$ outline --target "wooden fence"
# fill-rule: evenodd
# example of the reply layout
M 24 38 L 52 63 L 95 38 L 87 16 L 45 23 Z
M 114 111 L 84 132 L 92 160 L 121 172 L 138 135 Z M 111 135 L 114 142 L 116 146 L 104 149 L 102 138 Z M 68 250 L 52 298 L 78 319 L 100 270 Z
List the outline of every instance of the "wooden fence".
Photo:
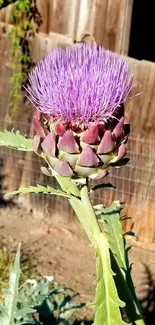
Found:
M 155 245 L 155 151 L 155 128 L 154 124 L 155 118 L 155 111 L 154 107 L 155 97 L 155 64 L 150 62 L 143 61 L 139 61 L 125 57 L 130 61 L 135 73 L 134 87 L 131 93 L 133 97 L 138 93 L 143 92 L 142 94 L 131 99 L 125 104 L 126 117 L 131 124 L 131 135 L 128 148 L 128 152 L 131 160 L 130 164 L 122 169 L 118 170 L 112 170 L 109 180 L 117 186 L 117 190 L 108 191 L 106 195 L 102 190 L 93 199 L 98 203 L 101 199 L 109 204 L 113 199 L 117 200 L 126 201 L 126 209 L 128 216 L 134 217 L 135 223 L 134 228 L 138 234 L 141 241 L 145 247 L 148 246 L 154 249 Z M 31 45 L 32 53 L 32 57 L 34 62 L 43 57 L 54 47 L 73 43 L 75 38 L 79 40 L 80 34 L 90 31 L 98 43 L 103 45 L 122 54 L 127 54 L 129 39 L 129 34 L 131 15 L 132 1 L 124 0 L 113 0 L 109 1 L 95 0 L 75 1 L 65 0 L 49 1 L 41 0 L 37 2 L 43 17 L 43 23 L 40 33 L 36 35 Z M 3 187 L 4 192 L 14 188 L 31 184 L 50 182 L 38 170 L 41 162 L 32 154 L 16 153 L 2 148 L 0 154 L 5 163 L 2 172 L 4 176 Z M 0 94 L 1 102 L 0 111 L 1 129 L 9 115 L 9 78 L 12 72 L 12 61 L 9 54 L 10 42 L 4 29 L 12 28 L 8 25 L 12 8 L 11 6 L 0 13 L 1 18 L 4 22 L 0 24 Z M 17 115 L 13 121 L 9 122 L 9 126 L 14 125 L 19 128 L 23 133 L 33 135 L 33 131 L 31 126 L 32 112 L 32 108 L 30 104 L 26 102 L 21 104 Z M 60 213 L 72 213 L 65 201 L 58 199 L 39 196 L 39 200 L 31 196 L 31 203 L 36 207 L 51 207 L 53 211 L 57 210 Z M 127 221 L 124 228 L 128 228 L 129 224 Z M 43 31 L 47 33 L 41 33 Z
M 67 35 L 74 39 L 79 39 L 83 33 L 88 32 L 93 36 L 98 44 L 104 44 L 105 47 L 110 49 L 119 53 L 127 54 L 128 50 L 129 36 L 131 20 L 132 6 L 133 0 L 58 0 L 37 0 L 37 4 L 43 20 L 43 22 L 40 28 L 40 32 L 47 33 L 53 32 L 58 34 Z M 11 15 L 14 5 L 11 4 L 0 11 L 0 21 L 8 24 L 11 23 Z

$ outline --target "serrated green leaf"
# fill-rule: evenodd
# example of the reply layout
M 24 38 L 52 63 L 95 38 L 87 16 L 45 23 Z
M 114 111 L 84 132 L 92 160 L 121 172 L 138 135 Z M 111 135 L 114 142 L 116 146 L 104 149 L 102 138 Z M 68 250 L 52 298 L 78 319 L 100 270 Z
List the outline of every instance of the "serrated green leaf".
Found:
M 6 307 L 0 302 L 0 324 L 2 325 L 6 325 L 8 320 L 8 315 Z
M 78 308 L 73 308 L 71 309 L 63 311 L 65 312 L 60 313 L 60 319 L 63 319 L 68 320 L 72 315 Z
M 20 309 L 16 312 L 15 316 L 16 318 L 16 320 L 20 320 L 22 318 L 26 315 L 31 314 L 35 314 L 33 313 L 37 310 L 30 308 L 27 307 Z
M 19 244 L 17 253 L 15 259 L 14 265 L 12 269 L 10 270 L 9 287 L 8 289 L 3 290 L 3 292 L 5 296 L 5 306 L 2 307 L 2 304 L 0 307 L 0 324 L 3 325 L 15 325 L 15 315 L 17 308 L 16 306 L 17 302 L 18 294 L 18 290 L 20 274 L 20 244 Z
M 101 208 L 105 205 L 101 204 L 97 204 L 99 205 L 95 205 L 94 208 L 96 210 L 102 211 L 101 210 Z
M 131 275 L 131 267 L 129 263 L 128 254 L 128 248 L 126 248 L 125 240 L 123 236 L 123 231 L 120 216 L 120 212 L 122 208 L 121 203 L 117 201 L 114 201 L 111 206 L 107 208 L 104 205 L 101 209 L 101 213 L 100 216 L 103 223 L 104 229 L 105 232 L 109 243 L 110 248 L 114 256 L 119 267 L 125 271 L 124 273 L 124 277 L 130 291 L 134 300 L 135 301 L 140 311 L 140 307 L 138 301 L 136 297 L 135 290 Z M 136 321 L 136 324 L 139 324 L 138 321 Z M 120 291 L 121 293 L 121 288 Z
M 36 193 L 51 194 L 58 195 L 70 198 L 71 196 L 63 191 L 58 189 L 55 189 L 49 186 L 46 187 L 41 185 L 36 185 L 38 186 L 31 186 L 23 188 L 21 188 L 15 191 L 10 192 L 6 194 L 6 197 L 11 195 L 22 194 L 22 195 L 30 193 Z
M 114 275 L 111 268 L 109 249 L 109 244 L 105 233 L 94 234 L 94 244 L 96 252 L 97 279 L 96 292 L 95 301 L 91 304 L 96 308 L 95 319 L 93 325 L 124 325 L 128 324 L 124 322 L 121 317 L 120 308 L 125 306 L 124 302 L 120 300 L 118 296 L 117 291 L 113 277 Z
M 126 263 L 125 252 L 125 248 L 124 239 L 122 235 L 123 231 L 122 226 L 120 219 L 121 204 L 117 201 L 114 201 L 111 206 L 107 208 L 103 206 L 101 209 L 101 220 L 103 224 L 104 230 L 106 232 L 110 247 L 116 259 L 119 266 L 125 270 L 127 269 Z
M 0 130 L 0 146 L 3 146 L 18 150 L 25 151 L 33 151 L 32 144 L 32 140 L 30 139 L 28 139 L 22 135 L 20 133 L 18 130 L 16 132 L 12 131 L 4 130 L 6 131 L 2 132 Z

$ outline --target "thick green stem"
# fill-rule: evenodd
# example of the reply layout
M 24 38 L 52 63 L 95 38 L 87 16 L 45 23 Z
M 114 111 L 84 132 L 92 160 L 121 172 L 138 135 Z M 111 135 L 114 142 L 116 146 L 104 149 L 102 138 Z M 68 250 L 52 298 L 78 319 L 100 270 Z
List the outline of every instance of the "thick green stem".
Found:
M 62 190 L 66 192 L 67 194 L 71 194 L 77 197 L 80 197 L 80 192 L 78 188 L 72 181 L 70 177 L 63 177 L 58 175 L 56 176 L 55 177 L 55 178 L 59 184 Z
M 80 221 L 88 236 L 93 245 L 95 236 L 96 235 L 101 234 L 101 231 L 90 199 L 87 186 L 85 186 L 79 191 L 78 187 L 74 184 L 70 178 L 66 178 L 59 176 L 55 176 L 58 182 L 62 189 L 71 195 L 69 201 L 72 207 Z M 130 322 L 134 325 L 145 325 L 141 311 L 140 305 L 138 304 L 136 296 L 133 296 L 125 279 L 120 268 L 119 267 L 112 252 L 110 251 L 111 262 L 112 264 L 112 268 L 116 275 L 114 276 L 115 284 L 116 285 L 119 297 L 121 299 L 125 302 L 126 306 L 126 312 Z M 88 180 L 85 184 L 88 185 Z M 104 246 L 103 249 L 104 251 Z
M 114 256 L 110 250 L 110 252 L 111 262 L 112 268 L 115 273 L 114 279 L 120 299 L 124 301 L 126 303 L 125 310 L 130 322 L 132 322 L 132 325 L 145 325 L 141 311 L 141 307 L 140 306 L 138 302 L 137 304 L 137 298 L 132 296 L 131 292 L 126 282 L 121 270 L 118 265 Z M 121 287 L 121 291 L 120 289 Z
M 74 197 L 69 199 L 69 201 L 72 207 L 80 221 L 87 234 L 89 238 L 93 245 L 93 238 L 94 234 L 98 234 L 102 232 L 101 231 L 99 227 L 98 221 L 97 221 L 95 213 L 88 195 L 87 187 L 85 185 L 80 192 L 81 199 L 78 199 Z

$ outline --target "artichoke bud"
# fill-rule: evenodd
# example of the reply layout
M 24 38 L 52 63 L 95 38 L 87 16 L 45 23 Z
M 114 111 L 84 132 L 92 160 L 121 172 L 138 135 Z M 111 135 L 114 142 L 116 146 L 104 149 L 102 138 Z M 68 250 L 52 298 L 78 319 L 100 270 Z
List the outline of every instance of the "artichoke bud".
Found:
M 45 132 L 45 127 L 42 121 L 38 119 L 37 124 L 33 123 L 41 143 L 40 147 L 43 153 L 42 156 L 46 160 L 53 175 L 58 174 L 64 176 L 68 176 L 78 178 L 88 177 L 94 179 L 99 179 L 104 177 L 108 174 L 107 169 L 111 164 L 117 167 L 117 163 L 122 166 L 121 162 L 126 153 L 126 148 L 125 144 L 130 130 L 129 127 L 129 123 L 123 118 L 121 118 L 113 129 L 110 123 L 92 123 L 91 125 L 84 129 L 83 124 L 75 125 L 75 124 L 59 122 L 55 123 L 50 123 Z M 40 131 L 44 129 L 44 133 Z M 38 143 L 37 138 L 36 141 Z

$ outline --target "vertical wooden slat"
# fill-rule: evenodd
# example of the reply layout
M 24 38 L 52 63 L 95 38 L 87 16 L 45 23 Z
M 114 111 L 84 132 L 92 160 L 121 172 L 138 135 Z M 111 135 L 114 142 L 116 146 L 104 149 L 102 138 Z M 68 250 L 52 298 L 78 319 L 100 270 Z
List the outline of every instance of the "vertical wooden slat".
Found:
M 0 22 L 3 22 L 7 24 L 11 24 L 11 16 L 13 11 L 14 5 L 15 4 L 12 4 L 8 5 L 8 6 L 1 9 L 0 10 Z
M 8 108 L 9 100 L 9 96 L 8 96 L 10 88 L 9 79 L 11 76 L 12 71 L 11 66 L 11 59 L 9 54 L 10 50 L 10 41 L 7 36 L 7 33 L 9 30 L 6 25 L 2 24 L 0 24 L 0 86 L 1 84 L 0 91 L 0 99 L 1 97 L 0 106 L 0 119 L 3 121 L 5 119 L 6 111 L 7 106 Z M 5 33 L 4 31 L 5 29 Z
M 102 45 L 106 48 L 119 53 L 126 52 L 127 54 L 130 35 L 131 9 L 132 11 L 132 0 L 109 0 L 105 1 L 99 0 L 88 0 L 84 1 L 80 0 L 80 7 L 78 21 L 76 37 L 79 38 L 80 34 L 87 32 L 91 33 L 94 37 L 97 43 Z
M 7 121 L 10 115 L 10 109 L 11 111 L 10 102 L 10 88 L 11 86 L 9 81 L 12 74 L 12 70 L 13 60 L 10 55 L 11 41 L 7 35 L 8 32 L 12 27 L 9 25 L 1 23 L 0 26 L 0 96 L 1 100 L 0 105 L 0 120 L 2 120 L 1 124 L 1 128 L 8 127 L 6 128 L 11 129 L 14 127 L 23 130 L 24 135 L 29 133 L 31 111 L 28 109 L 29 105 L 28 101 L 24 106 L 22 101 L 20 102 L 16 114 L 13 118 L 11 122 Z M 5 176 L 4 180 L 3 185 L 7 192 L 13 188 L 18 188 L 19 185 L 23 167 L 22 160 L 25 154 L 26 153 L 22 152 L 18 154 L 12 151 L 12 152 L 8 149 L 4 150 L 5 155 L 4 160 L 5 160 L 3 172 Z M 14 179 L 13 175 L 17 175 Z M 6 157 L 8 153 L 8 158 Z M 6 121 L 6 123 L 3 122 Z
M 147 61 L 140 61 L 128 58 L 129 62 L 130 61 L 133 68 L 135 77 L 134 80 L 134 87 L 131 92 L 131 97 L 141 92 L 142 94 L 131 99 L 126 103 L 126 113 L 128 118 L 132 123 L 132 132 L 136 134 L 136 135 L 145 139 L 150 139 L 154 140 L 155 132 L 154 119 L 155 121 L 155 111 L 154 107 L 155 95 L 155 64 Z
M 76 33 L 76 29 L 78 16 L 79 6 L 79 1 L 75 0 L 69 1 L 71 0 L 50 0 L 49 5 L 50 3 L 49 14 L 49 24 L 48 31 L 49 31 L 62 34 L 67 35 L 74 38 Z
M 50 16 L 49 15 L 49 4 L 50 0 L 37 0 L 37 5 L 40 15 L 41 13 L 42 23 L 39 29 L 39 32 L 46 33 L 48 33 L 48 24 Z
M 155 126 L 154 128 L 155 114 L 154 104 L 155 98 L 155 64 L 150 62 L 134 60 L 135 59 L 129 59 L 134 70 L 135 75 L 134 86 L 133 90 L 131 92 L 131 96 L 133 96 L 137 93 L 144 92 L 136 97 L 129 100 L 126 104 L 126 116 L 130 122 L 131 126 L 131 135 L 137 137 L 130 148 L 131 152 L 131 165 L 134 167 L 127 171 L 126 178 L 131 179 L 131 187 L 130 189 L 131 193 L 129 199 L 130 205 L 128 209 L 128 214 L 134 216 L 135 214 L 135 230 L 138 234 L 142 242 L 146 244 L 155 242 L 155 230 L 153 226 L 155 223 L 155 181 L 155 144 L 154 140 L 155 136 Z
M 120 53 L 127 56 L 128 54 L 129 46 L 130 36 L 131 24 L 132 16 L 133 4 L 133 0 L 126 0 L 125 4 L 125 8 L 122 17 L 123 15 L 122 30 L 122 37 L 121 48 Z
M 94 32 L 95 14 L 95 1 L 89 0 L 84 0 L 86 1 L 79 0 L 80 5 L 79 6 L 79 12 L 77 25 L 76 30 L 76 39 L 80 39 L 80 36 L 84 33 L 90 33 L 93 37 Z
M 94 36 L 97 41 L 98 42 L 102 44 L 107 48 L 111 50 L 116 52 L 121 53 L 121 49 L 123 33 L 124 23 L 124 18 L 126 6 L 126 0 L 114 0 L 105 1 L 105 5 L 103 0 L 97 2 L 98 4 L 96 8 L 96 23 L 94 29 Z M 98 19 L 98 14 L 100 18 L 100 20 L 98 20 Z

